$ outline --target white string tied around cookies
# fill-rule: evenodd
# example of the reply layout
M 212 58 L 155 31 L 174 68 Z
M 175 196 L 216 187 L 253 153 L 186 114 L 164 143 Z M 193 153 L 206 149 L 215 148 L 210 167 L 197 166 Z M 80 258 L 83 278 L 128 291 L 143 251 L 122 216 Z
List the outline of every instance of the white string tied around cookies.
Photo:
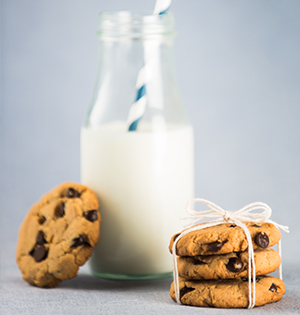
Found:
M 253 245 L 250 233 L 247 227 L 243 222 L 247 222 L 262 223 L 266 222 L 271 223 L 285 232 L 289 233 L 289 227 L 281 225 L 273 221 L 269 220 L 272 212 L 271 208 L 267 204 L 260 202 L 256 202 L 249 204 L 237 211 L 230 212 L 225 210 L 213 203 L 207 200 L 198 198 L 192 200 L 186 205 L 186 210 L 191 216 L 183 219 L 192 219 L 188 229 L 182 232 L 174 241 L 172 249 L 173 259 L 173 271 L 175 295 L 177 303 L 182 304 L 180 300 L 179 279 L 178 275 L 177 260 L 176 246 L 179 240 L 185 235 L 193 231 L 199 230 L 204 228 L 218 225 L 222 223 L 233 223 L 242 228 L 246 236 L 248 244 L 248 277 L 249 299 L 248 308 L 253 308 L 255 305 L 255 289 L 256 277 L 254 255 Z M 210 210 L 197 211 L 190 208 L 192 204 L 197 202 L 201 202 L 208 206 Z M 210 219 L 215 217 L 216 219 L 207 223 L 195 226 L 195 224 L 204 219 Z M 281 258 L 281 242 L 279 239 L 278 246 L 278 251 Z M 280 263 L 279 272 L 279 278 L 282 279 L 282 266 Z M 254 212 L 252 211 L 263 210 L 262 212 Z M 251 277 L 251 268 L 252 270 L 252 280 Z

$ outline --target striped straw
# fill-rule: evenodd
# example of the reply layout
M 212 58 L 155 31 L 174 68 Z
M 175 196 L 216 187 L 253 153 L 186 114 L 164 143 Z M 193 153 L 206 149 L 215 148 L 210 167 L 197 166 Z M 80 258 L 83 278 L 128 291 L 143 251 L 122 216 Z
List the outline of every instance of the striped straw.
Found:
M 129 112 L 128 119 L 128 131 L 136 131 L 139 121 L 143 116 L 145 112 L 146 108 L 147 99 L 146 90 L 146 71 L 147 65 L 145 64 L 139 71 L 138 77 L 136 85 L 137 93 L 135 101 L 132 105 Z M 171 4 L 171 0 L 157 0 L 155 6 L 153 15 L 161 15 L 166 14 Z

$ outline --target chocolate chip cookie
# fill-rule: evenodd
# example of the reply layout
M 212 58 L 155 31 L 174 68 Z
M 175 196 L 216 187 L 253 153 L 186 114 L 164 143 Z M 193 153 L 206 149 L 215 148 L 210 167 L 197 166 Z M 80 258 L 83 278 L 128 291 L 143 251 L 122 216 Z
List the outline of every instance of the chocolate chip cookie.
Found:
M 188 257 L 190 256 L 178 257 L 178 265 L 177 263 L 179 277 L 180 276 L 184 278 L 193 280 L 210 279 L 230 279 L 240 277 L 248 277 L 248 251 L 236 252 L 220 255 L 198 256 Z M 270 248 L 262 249 L 257 248 L 254 252 L 254 256 L 256 269 L 256 276 L 270 273 L 276 270 L 280 266 L 281 260 L 280 256 L 276 250 Z
M 79 268 L 91 256 L 93 248 L 97 243 L 99 236 L 99 229 L 101 218 L 98 209 L 98 200 L 94 193 L 87 187 L 79 184 L 71 183 L 64 183 L 41 198 L 40 202 L 34 204 L 27 214 L 20 228 L 16 253 L 16 261 L 25 281 L 33 285 L 44 287 L 54 287 L 64 280 L 72 278 L 76 276 Z
M 242 228 L 232 223 L 227 223 L 190 232 L 181 238 L 176 244 L 177 255 L 182 256 L 213 255 L 225 254 L 232 252 L 238 252 L 245 251 L 248 246 L 246 236 Z M 273 246 L 280 240 L 281 236 L 280 232 L 277 227 L 270 223 L 260 223 L 260 224 L 249 222 L 243 223 L 246 225 L 251 235 L 254 249 L 259 248 L 265 248 Z M 172 253 L 172 248 L 174 241 L 181 233 L 173 235 L 169 247 L 170 252 Z
M 196 306 L 226 308 L 247 308 L 249 303 L 248 298 L 248 278 L 240 278 L 228 280 L 186 280 L 182 278 L 179 278 L 180 299 L 182 304 Z M 282 280 L 269 276 L 258 276 L 256 280 L 255 291 L 256 289 L 256 295 L 255 306 L 260 306 L 280 300 L 285 292 L 285 286 Z M 170 295 L 173 300 L 176 301 L 174 287 L 174 282 L 172 282 L 170 290 Z

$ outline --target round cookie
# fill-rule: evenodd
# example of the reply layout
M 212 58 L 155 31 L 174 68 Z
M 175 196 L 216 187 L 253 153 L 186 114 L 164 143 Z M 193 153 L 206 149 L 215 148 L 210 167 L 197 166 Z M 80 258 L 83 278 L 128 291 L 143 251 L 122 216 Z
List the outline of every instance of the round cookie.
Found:
M 177 268 L 178 266 L 178 273 L 181 277 L 192 280 L 213 279 L 231 279 L 241 277 L 248 277 L 248 251 L 243 252 L 234 252 L 221 255 L 195 256 L 191 257 L 187 256 L 184 257 L 180 256 L 177 257 L 178 261 Z M 256 249 L 254 253 L 256 276 L 270 273 L 276 270 L 280 266 L 281 260 L 279 253 L 273 249 L 269 248 L 264 249 Z
M 231 223 L 227 223 L 225 224 L 221 224 L 211 227 L 207 227 L 200 230 L 193 231 L 185 235 L 177 242 L 176 249 L 176 254 L 180 256 L 214 255 L 224 254 L 232 252 L 239 252 L 244 251 L 248 248 L 248 243 L 243 229 L 242 228 Z M 252 238 L 253 248 L 266 248 L 275 245 L 280 239 L 281 235 L 279 230 L 272 223 L 261 223 L 259 224 L 251 222 L 244 222 L 248 229 Z M 169 247 L 170 252 L 172 253 L 172 248 L 174 241 L 181 233 L 176 233 L 171 239 Z
M 16 252 L 16 261 L 25 281 L 33 285 L 44 287 L 54 287 L 62 281 L 75 277 L 80 266 L 84 264 L 91 255 L 94 247 L 98 241 L 101 218 L 98 209 L 98 201 L 96 195 L 87 187 L 79 184 L 71 183 L 64 183 L 41 198 L 40 202 L 34 204 L 27 214 L 19 230 L 18 242 Z
M 196 306 L 226 308 L 247 308 L 249 303 L 248 298 L 248 279 L 240 278 L 228 280 L 201 280 L 195 281 L 179 278 L 180 299 L 182 304 Z M 257 276 L 255 289 L 256 291 L 255 298 L 256 296 L 255 306 L 260 306 L 280 300 L 285 292 L 285 286 L 282 280 L 269 276 Z M 170 295 L 173 300 L 176 301 L 174 287 L 174 282 L 172 282 L 170 290 Z

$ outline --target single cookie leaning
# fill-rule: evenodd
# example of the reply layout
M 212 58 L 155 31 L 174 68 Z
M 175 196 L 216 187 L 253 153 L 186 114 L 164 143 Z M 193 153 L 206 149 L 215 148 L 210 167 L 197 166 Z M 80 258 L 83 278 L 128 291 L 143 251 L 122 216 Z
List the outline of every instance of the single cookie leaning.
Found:
M 248 251 L 243 252 L 234 252 L 221 255 L 217 255 L 185 257 L 179 256 L 177 265 L 178 269 L 178 273 L 181 277 L 192 280 L 211 279 L 231 279 L 239 277 L 248 277 Z M 279 253 L 273 249 L 269 248 L 264 249 L 256 249 L 254 252 L 254 256 L 257 276 L 267 274 L 273 272 L 280 266 L 281 260 Z
M 76 276 L 79 268 L 90 257 L 99 237 L 99 228 L 101 219 L 98 210 L 98 203 L 97 198 L 93 192 L 85 186 L 79 184 L 69 183 L 64 183 L 41 198 L 40 202 L 33 205 L 24 220 L 20 228 L 16 253 L 16 260 L 23 277 L 28 283 L 42 287 L 54 287 L 64 280 L 72 278 Z
M 228 280 L 201 280 L 195 281 L 179 278 L 180 299 L 182 304 L 196 306 L 226 308 L 243 308 L 248 307 L 249 302 L 248 297 L 248 279 L 241 278 Z M 269 276 L 258 276 L 255 287 L 256 294 L 255 295 L 255 306 L 260 306 L 280 300 L 285 292 L 285 287 L 283 281 L 277 278 Z M 176 301 L 174 287 L 174 282 L 172 282 L 170 290 L 170 295 L 173 300 Z
M 244 251 L 248 248 L 248 243 L 243 229 L 235 224 L 227 223 L 211 227 L 207 227 L 200 230 L 193 231 L 185 235 L 177 242 L 176 249 L 176 254 L 180 256 L 214 255 L 224 254 L 232 252 L 239 252 Z M 275 245 L 280 239 L 281 235 L 279 230 L 271 223 L 261 223 L 259 224 L 251 222 L 244 222 L 250 233 L 252 240 L 254 249 L 259 248 L 266 248 Z M 174 241 L 181 233 L 173 235 L 169 247 L 171 254 Z

